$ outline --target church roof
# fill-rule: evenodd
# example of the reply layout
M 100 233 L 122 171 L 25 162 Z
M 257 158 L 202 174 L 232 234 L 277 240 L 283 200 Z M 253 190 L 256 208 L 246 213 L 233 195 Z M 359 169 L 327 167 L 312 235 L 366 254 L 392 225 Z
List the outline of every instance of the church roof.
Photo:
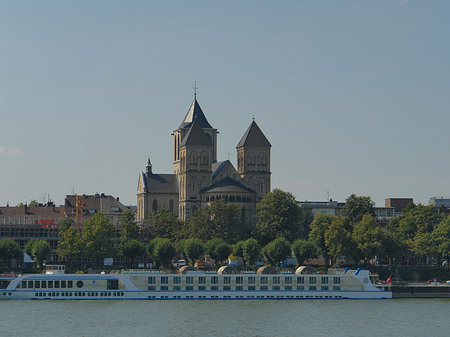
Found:
M 220 192 L 224 193 L 237 192 L 243 192 L 252 193 L 256 194 L 256 192 L 252 189 L 242 184 L 235 180 L 230 177 L 225 177 L 225 178 L 215 183 L 200 190 L 200 193 L 211 192 Z
M 252 122 L 249 127 L 244 134 L 237 146 L 237 148 L 245 146 L 258 147 L 271 147 L 271 145 L 255 121 L 252 121 Z
M 212 143 L 211 139 L 203 130 L 199 122 L 195 120 L 192 124 L 192 125 L 180 144 L 180 148 L 182 146 L 208 146 L 212 145 Z
M 202 128 L 213 128 L 209 123 L 206 118 L 200 106 L 197 101 L 196 97 L 194 97 L 194 100 L 189 109 L 179 128 L 187 128 L 191 127 L 192 124 L 195 120 L 199 123 Z
M 150 173 L 152 174 L 147 175 L 143 172 L 140 174 L 142 175 L 144 187 L 148 193 L 161 193 L 174 194 L 178 193 L 178 180 L 176 174 L 156 174 Z
M 225 160 L 227 161 L 224 161 L 212 163 L 211 168 L 213 173 L 212 174 L 212 179 L 214 179 L 217 175 L 226 165 L 229 161 L 230 160 Z

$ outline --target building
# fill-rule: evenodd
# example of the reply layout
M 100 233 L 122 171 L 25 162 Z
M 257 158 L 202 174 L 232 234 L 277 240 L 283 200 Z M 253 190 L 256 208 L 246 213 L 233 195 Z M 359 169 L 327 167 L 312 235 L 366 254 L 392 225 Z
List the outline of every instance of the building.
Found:
M 398 215 L 402 213 L 405 207 L 406 208 L 409 204 L 413 203 L 413 198 L 386 198 L 385 201 L 385 207 L 393 207 L 395 211 L 396 215 Z
M 148 159 L 145 172 L 139 173 L 137 192 L 137 222 L 141 224 L 147 214 L 160 209 L 167 209 L 175 214 L 184 221 L 194 214 L 196 210 L 204 207 L 215 200 L 220 199 L 240 205 L 244 217 L 249 221 L 254 221 L 254 216 L 256 212 L 256 204 L 265 194 L 271 190 L 271 178 L 270 163 L 271 145 L 255 121 L 253 120 L 236 146 L 237 154 L 237 170 L 229 160 L 217 161 L 217 139 L 218 131 L 209 123 L 200 106 L 195 95 L 194 100 L 179 127 L 172 133 L 173 139 L 173 173 L 167 174 L 154 173 L 150 159 Z

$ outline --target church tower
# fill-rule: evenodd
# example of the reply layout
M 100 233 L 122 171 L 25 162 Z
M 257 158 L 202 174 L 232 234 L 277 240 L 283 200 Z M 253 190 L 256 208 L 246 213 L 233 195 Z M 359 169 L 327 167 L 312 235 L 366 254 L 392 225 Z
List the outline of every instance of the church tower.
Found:
M 174 152 L 173 161 L 173 170 L 174 174 L 180 173 L 180 150 L 181 144 L 195 121 L 199 124 L 200 127 L 206 135 L 210 138 L 210 142 L 212 147 L 212 154 L 210 158 L 211 162 L 217 162 L 217 129 L 213 128 L 209 123 L 204 114 L 196 98 L 196 93 L 194 99 L 185 117 L 180 125 L 177 130 L 173 131 L 173 147 Z
M 215 149 L 214 145 L 209 134 L 205 132 L 198 120 L 194 120 L 183 139 L 179 145 L 179 170 L 178 174 L 179 186 L 179 218 L 184 221 L 194 214 L 196 210 L 201 207 L 201 199 L 200 190 L 205 187 L 209 186 L 212 182 L 212 162 L 214 157 Z
M 270 192 L 271 188 L 271 180 L 270 159 L 271 145 L 255 121 L 253 120 L 241 139 L 236 148 L 237 150 L 238 166 L 237 170 L 240 176 L 244 180 L 244 184 L 255 190 L 257 193 L 257 201 L 261 200 L 264 194 Z

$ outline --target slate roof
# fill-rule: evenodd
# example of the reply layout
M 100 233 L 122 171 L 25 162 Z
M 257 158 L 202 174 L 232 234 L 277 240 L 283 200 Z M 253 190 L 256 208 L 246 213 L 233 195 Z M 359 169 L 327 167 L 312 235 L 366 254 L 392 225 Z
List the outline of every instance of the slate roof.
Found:
M 211 139 L 203 130 L 199 122 L 198 121 L 194 121 L 188 132 L 183 139 L 179 147 L 184 146 L 208 146 L 212 145 L 212 143 Z
M 194 100 L 189 109 L 179 128 L 189 128 L 194 121 L 200 122 L 199 123 L 202 128 L 213 128 L 209 123 L 206 118 L 200 106 L 197 101 L 196 97 L 195 96 Z
M 225 178 L 215 183 L 200 190 L 200 193 L 211 192 L 221 192 L 225 193 L 236 192 L 247 192 L 256 194 L 256 192 L 252 189 L 238 182 L 230 177 L 225 177 Z
M 83 195 L 83 210 L 89 210 L 94 209 L 105 214 L 111 214 L 111 207 L 118 207 L 122 213 L 129 208 L 124 205 L 116 198 L 110 195 L 106 195 L 102 193 L 103 194 L 87 195 Z M 65 199 L 65 207 L 76 209 L 76 195 L 67 195 Z
M 245 146 L 258 147 L 271 147 L 271 145 L 255 121 L 252 121 L 252 122 L 249 127 L 244 134 L 237 146 L 236 145 L 237 148 Z
M 178 180 L 176 174 L 154 174 L 146 175 L 143 171 L 141 174 L 143 179 L 144 187 L 148 193 L 176 194 L 179 192 L 178 187 Z
M 213 173 L 212 172 L 212 177 L 213 181 L 214 179 L 217 175 L 225 166 L 229 161 L 230 160 L 226 160 L 226 161 L 217 162 L 213 163 L 212 164 L 211 168 Z

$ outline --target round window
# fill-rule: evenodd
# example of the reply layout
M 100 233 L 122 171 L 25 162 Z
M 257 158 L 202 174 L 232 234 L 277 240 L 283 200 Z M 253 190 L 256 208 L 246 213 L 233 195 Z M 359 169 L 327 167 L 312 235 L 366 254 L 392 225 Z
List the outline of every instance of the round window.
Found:
M 77 282 L 76 284 L 78 288 L 82 288 L 84 284 L 83 281 L 77 281 Z

